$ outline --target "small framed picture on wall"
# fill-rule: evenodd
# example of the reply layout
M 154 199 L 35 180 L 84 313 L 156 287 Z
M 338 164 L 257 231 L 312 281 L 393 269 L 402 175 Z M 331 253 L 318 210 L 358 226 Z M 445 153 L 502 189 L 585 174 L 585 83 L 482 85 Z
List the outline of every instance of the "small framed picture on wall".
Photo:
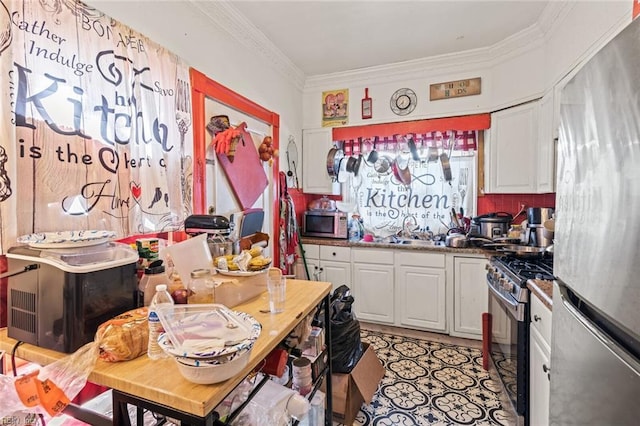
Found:
M 348 103 L 349 99 L 348 89 L 341 89 L 337 90 L 327 91 L 322 92 L 322 127 L 328 127 L 339 126 L 348 124 Z

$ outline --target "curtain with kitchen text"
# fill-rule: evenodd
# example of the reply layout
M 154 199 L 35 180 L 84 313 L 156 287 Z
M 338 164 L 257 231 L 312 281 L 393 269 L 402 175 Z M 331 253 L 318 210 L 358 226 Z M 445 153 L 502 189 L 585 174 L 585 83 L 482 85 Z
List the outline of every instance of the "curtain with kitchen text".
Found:
M 192 143 L 189 68 L 179 57 L 128 27 L 77 1 L 69 0 L 37 1 L 0 0 L 0 69 L 2 76 L 0 111 L 0 189 L 1 253 L 14 244 L 18 236 L 34 233 L 81 230 L 113 230 L 118 237 L 179 229 L 191 209 L 191 163 Z

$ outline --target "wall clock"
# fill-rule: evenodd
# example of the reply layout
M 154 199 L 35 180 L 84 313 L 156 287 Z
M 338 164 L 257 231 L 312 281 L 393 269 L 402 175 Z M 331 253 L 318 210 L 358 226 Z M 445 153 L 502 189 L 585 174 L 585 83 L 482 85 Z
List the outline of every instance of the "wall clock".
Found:
M 412 112 L 415 108 L 417 104 L 417 97 L 416 93 L 412 90 L 408 88 L 402 88 L 394 92 L 392 96 L 390 101 L 390 105 L 391 109 L 395 114 L 403 116 L 408 114 Z

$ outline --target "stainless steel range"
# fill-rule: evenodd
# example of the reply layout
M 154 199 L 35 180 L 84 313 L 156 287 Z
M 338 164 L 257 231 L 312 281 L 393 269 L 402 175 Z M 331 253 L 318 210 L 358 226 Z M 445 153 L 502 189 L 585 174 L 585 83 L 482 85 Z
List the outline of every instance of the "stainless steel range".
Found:
M 529 279 L 553 280 L 553 257 L 525 259 L 512 256 L 493 257 L 487 268 L 487 281 L 490 292 L 489 303 L 489 312 L 491 316 L 491 359 L 517 414 L 523 418 L 523 423 L 528 426 L 528 380 L 529 358 L 529 332 L 530 310 L 529 306 L 530 294 L 526 284 Z

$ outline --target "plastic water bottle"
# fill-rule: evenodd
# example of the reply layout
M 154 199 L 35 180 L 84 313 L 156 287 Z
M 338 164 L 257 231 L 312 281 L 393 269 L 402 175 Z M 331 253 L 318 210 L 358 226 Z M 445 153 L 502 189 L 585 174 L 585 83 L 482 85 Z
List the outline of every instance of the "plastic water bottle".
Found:
M 164 358 L 168 356 L 163 350 L 158 343 L 158 337 L 164 330 L 157 314 L 156 307 L 163 305 L 173 305 L 174 302 L 171 296 L 168 292 L 166 284 L 160 284 L 156 286 L 156 292 L 152 299 L 148 309 L 149 338 L 147 355 L 151 359 L 157 359 Z

